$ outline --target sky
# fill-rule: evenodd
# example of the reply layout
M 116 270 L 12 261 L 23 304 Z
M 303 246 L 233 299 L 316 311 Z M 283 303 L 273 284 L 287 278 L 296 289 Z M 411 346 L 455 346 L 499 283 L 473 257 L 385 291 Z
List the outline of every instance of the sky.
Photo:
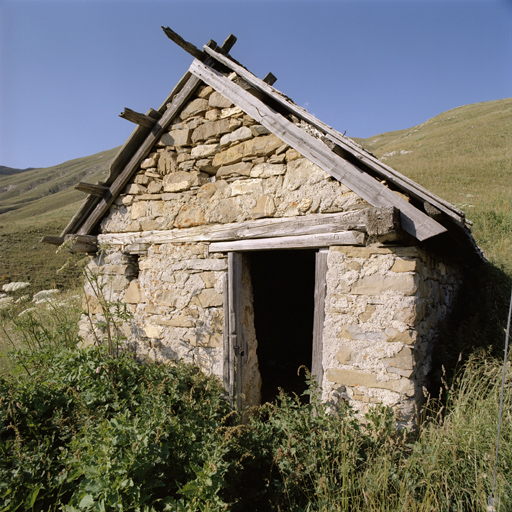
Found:
M 467 104 L 512 97 L 512 0 L 58 0 L 0 0 L 0 165 L 18 168 L 47 167 L 122 145 L 136 126 L 118 116 L 127 107 L 140 112 L 159 107 L 193 61 L 191 56 L 167 38 L 160 27 L 166 25 L 200 48 L 212 38 L 220 45 L 231 32 L 239 38 L 230 53 L 261 79 L 270 71 L 278 78 L 274 86 L 326 123 L 349 136 L 365 138 L 380 133 L 412 127 L 447 110 Z

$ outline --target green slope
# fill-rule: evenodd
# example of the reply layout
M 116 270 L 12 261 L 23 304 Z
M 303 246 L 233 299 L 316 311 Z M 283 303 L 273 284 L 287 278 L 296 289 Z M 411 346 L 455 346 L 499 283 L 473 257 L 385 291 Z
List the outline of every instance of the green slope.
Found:
M 512 276 L 512 98 L 460 107 L 443 113 L 415 127 L 356 140 L 383 161 L 465 211 L 468 218 L 474 221 L 473 233 L 489 259 Z M 107 169 L 118 148 L 91 155 L 48 168 L 25 170 L 8 175 L 0 175 L 0 283 L 26 279 L 32 281 L 35 287 L 70 284 L 74 277 L 55 276 L 55 272 L 66 260 L 66 254 L 55 255 L 55 247 L 37 243 L 43 235 L 58 235 L 86 196 L 72 188 L 80 181 L 93 183 L 106 177 Z
M 40 214 L 83 200 L 84 194 L 76 191 L 72 188 L 80 181 L 94 182 L 106 178 L 110 163 L 119 148 L 115 148 L 89 156 L 69 161 L 56 166 L 22 171 L 15 174 L 0 176 L 0 221 L 4 221 L 3 215 L 8 213 L 9 222 Z
M 416 181 L 428 189 L 462 209 L 468 218 L 474 222 L 473 234 L 489 259 L 512 275 L 512 98 L 459 107 L 443 113 L 417 126 L 404 130 L 386 133 L 357 141 L 387 164 Z
M 46 244 L 40 244 L 39 240 L 46 235 L 59 235 L 85 198 L 84 194 L 73 189 L 79 181 L 94 183 L 107 177 L 109 165 L 119 148 L 115 148 L 86 157 L 77 159 L 52 167 L 19 171 L 13 174 L 0 176 L 0 285 L 12 281 L 30 281 L 34 290 L 59 286 L 69 287 L 75 285 L 78 279 L 78 269 L 68 272 L 56 273 L 69 260 L 69 254 L 62 252 L 56 254 L 56 247 Z

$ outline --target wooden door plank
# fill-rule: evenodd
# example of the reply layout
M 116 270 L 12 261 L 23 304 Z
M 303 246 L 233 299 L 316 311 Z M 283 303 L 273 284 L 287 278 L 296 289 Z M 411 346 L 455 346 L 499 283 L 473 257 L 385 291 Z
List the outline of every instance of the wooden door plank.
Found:
M 360 169 L 332 152 L 323 142 L 308 134 L 221 74 L 195 59 L 190 68 L 193 74 L 215 89 L 297 151 L 344 184 L 361 197 L 374 206 L 395 206 L 401 211 L 401 222 L 403 229 L 420 240 L 425 240 L 446 231 L 444 227 L 416 208 L 407 201 L 370 176 Z
M 230 354 L 230 376 L 231 394 L 232 402 L 240 412 L 242 406 L 242 395 L 243 373 L 244 368 L 243 361 L 244 354 L 243 347 L 243 340 L 244 336 L 241 307 L 242 287 L 242 255 L 231 251 L 228 255 L 228 262 L 229 302 L 228 306 L 229 312 L 229 332 Z
M 322 385 L 323 375 L 323 328 L 325 316 L 325 304 L 327 280 L 326 282 L 328 250 L 322 249 L 316 253 L 315 274 L 314 311 L 313 343 L 312 354 L 312 365 L 311 372 L 320 387 Z

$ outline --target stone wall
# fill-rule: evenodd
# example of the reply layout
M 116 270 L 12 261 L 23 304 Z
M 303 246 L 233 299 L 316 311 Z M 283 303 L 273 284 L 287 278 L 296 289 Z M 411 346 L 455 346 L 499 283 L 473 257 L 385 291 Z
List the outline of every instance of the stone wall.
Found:
M 416 247 L 398 247 L 368 246 L 364 247 L 331 247 L 328 257 L 327 293 L 325 310 L 323 366 L 324 370 L 323 388 L 325 400 L 347 399 L 355 409 L 363 413 L 368 411 L 369 404 L 382 403 L 396 408 L 400 420 L 407 424 L 414 418 L 416 404 L 421 403 L 431 364 L 431 353 L 439 328 L 447 316 L 460 283 L 460 275 L 456 268 L 449 267 Z
M 283 142 L 209 87 L 203 86 L 171 124 L 101 223 L 101 233 L 140 233 L 145 231 L 178 229 L 270 217 L 286 217 L 338 212 L 368 207 L 366 202 Z M 381 402 L 396 407 L 404 423 L 410 420 L 430 366 L 430 351 L 438 323 L 445 317 L 456 288 L 457 274 L 415 247 L 340 247 L 329 249 L 324 335 L 324 399 L 329 400 L 349 399 L 361 413 L 372 403 Z M 227 255 L 208 252 L 209 243 L 168 243 L 150 246 L 145 254 L 130 255 L 122 247 L 108 246 L 88 267 L 109 300 L 118 300 L 126 304 L 133 319 L 119 322 L 119 330 L 139 355 L 160 360 L 181 359 L 221 378 L 223 369 L 223 293 L 227 269 Z M 247 270 L 244 275 L 243 312 L 249 352 L 244 390 L 247 403 L 258 403 L 261 381 L 256 353 L 257 344 L 252 307 L 251 284 Z M 94 279 L 85 286 L 85 304 L 91 314 L 81 320 L 81 335 L 87 340 L 102 336 L 102 310 L 94 291 Z

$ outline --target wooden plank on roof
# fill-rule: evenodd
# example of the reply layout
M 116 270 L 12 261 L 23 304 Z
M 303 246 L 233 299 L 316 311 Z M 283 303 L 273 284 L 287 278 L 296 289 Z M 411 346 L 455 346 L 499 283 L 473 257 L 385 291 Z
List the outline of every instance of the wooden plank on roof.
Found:
M 109 187 L 103 185 L 95 184 L 91 184 L 83 182 L 79 182 L 74 188 L 79 191 L 95 196 L 102 197 L 106 194 L 104 193 L 109 190 Z
M 332 214 L 315 214 L 297 217 L 271 218 L 225 224 L 210 224 L 193 228 L 166 230 L 157 230 L 139 233 L 115 233 L 99 235 L 101 243 L 124 246 L 135 243 L 148 244 L 210 242 L 219 241 L 231 241 L 262 238 L 276 238 L 297 235 L 307 235 L 327 233 L 335 233 L 347 231 L 362 231 L 366 229 L 365 224 L 370 208 Z
M 167 37 L 195 58 L 202 61 L 206 59 L 206 55 L 194 45 L 190 43 L 185 40 L 178 34 L 168 27 L 163 27 L 162 25 L 162 29 Z
M 365 244 L 365 233 L 357 231 L 347 231 L 338 233 L 327 233 L 311 235 L 290 236 L 274 238 L 247 239 L 234 241 L 218 242 L 211 243 L 209 247 L 209 252 L 213 253 L 220 252 L 228 252 L 235 251 L 240 252 L 264 250 L 295 249 L 317 248 L 335 245 L 352 245 L 359 246 Z
M 164 114 L 157 122 L 123 170 L 110 187 L 110 199 L 102 198 L 82 225 L 78 233 L 81 234 L 88 234 L 101 219 L 114 200 L 128 182 L 142 161 L 150 151 L 154 144 L 164 132 L 166 128 L 195 90 L 200 83 L 200 79 L 192 75 L 186 84 L 174 98 Z
M 289 145 L 353 191 L 372 205 L 380 207 L 389 206 L 395 206 L 401 211 L 401 224 L 403 229 L 420 240 L 425 240 L 446 231 L 446 228 L 416 208 L 407 201 L 354 165 L 332 152 L 323 142 L 302 130 L 246 91 L 218 72 L 195 59 L 190 68 L 192 73 L 215 89 Z
M 139 125 L 151 128 L 155 125 L 157 119 L 147 115 L 137 112 L 125 107 L 124 111 L 118 116 L 122 118 Z
M 381 176 L 397 186 L 405 190 L 418 199 L 426 200 L 444 212 L 459 224 L 464 224 L 464 212 L 434 194 L 409 178 L 388 166 L 366 151 L 349 138 L 344 136 L 312 115 L 305 109 L 296 105 L 291 100 L 268 84 L 265 80 L 261 80 L 249 71 L 236 63 L 231 59 L 217 52 L 212 48 L 204 47 L 204 51 L 209 55 L 234 71 L 251 85 L 265 93 L 285 107 L 290 111 L 324 133 L 331 141 L 340 146 Z

